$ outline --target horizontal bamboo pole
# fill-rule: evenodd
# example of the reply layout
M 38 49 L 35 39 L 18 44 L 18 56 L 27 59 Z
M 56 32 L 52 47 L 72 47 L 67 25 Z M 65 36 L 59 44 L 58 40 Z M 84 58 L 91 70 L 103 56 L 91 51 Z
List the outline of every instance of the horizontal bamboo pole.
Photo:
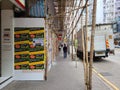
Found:
M 55 18 L 56 17 L 67 14 L 68 13 L 70 13 L 76 10 L 78 10 L 82 8 L 86 8 L 84 7 L 89 6 L 91 5 L 89 3 L 88 5 L 82 6 L 74 9 L 67 12 L 62 12 L 64 13 L 57 14 L 53 16 L 51 16 L 48 18 L 47 19 Z
M 84 4 L 85 8 L 84 6 L 83 8 L 77 21 L 74 27 L 70 33 L 66 33 L 68 34 L 68 38 L 69 38 L 71 34 L 72 34 L 76 27 L 83 13 L 84 9 L 85 9 L 88 2 L 88 0 L 85 2 L 85 6 Z

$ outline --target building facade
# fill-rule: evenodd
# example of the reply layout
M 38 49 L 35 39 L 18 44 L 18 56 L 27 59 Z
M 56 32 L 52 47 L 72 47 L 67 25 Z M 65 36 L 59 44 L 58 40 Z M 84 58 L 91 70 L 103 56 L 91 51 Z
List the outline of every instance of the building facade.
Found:
M 104 20 L 102 20 L 106 23 L 113 23 L 115 20 L 115 0 L 103 0 L 103 12 Z
M 116 21 L 120 21 L 120 0 L 116 0 L 115 3 L 115 15 Z
M 103 0 L 103 12 L 104 18 L 104 22 L 108 23 L 112 23 L 118 21 L 116 22 L 120 21 L 120 0 Z
M 96 24 L 102 24 L 103 22 L 103 12 L 102 14 L 103 10 L 103 4 L 102 0 L 97 0 L 97 4 L 96 17 Z M 92 22 L 92 18 L 93 4 L 93 0 L 89 0 L 89 5 L 90 3 L 89 10 L 89 21 L 88 21 L 91 26 Z

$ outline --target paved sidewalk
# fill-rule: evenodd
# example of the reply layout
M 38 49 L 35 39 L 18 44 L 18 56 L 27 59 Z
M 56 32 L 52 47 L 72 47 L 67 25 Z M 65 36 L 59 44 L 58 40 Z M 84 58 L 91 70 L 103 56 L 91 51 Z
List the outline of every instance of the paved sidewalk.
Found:
M 84 74 L 82 62 L 79 60 L 77 64 L 78 66 L 76 69 L 75 65 L 76 65 L 75 61 L 71 61 L 70 56 L 67 57 L 69 58 L 63 59 L 62 53 L 61 55 L 60 53 L 56 60 L 56 64 L 53 65 L 50 72 L 48 74 L 48 80 L 46 81 L 14 81 L 4 88 L 0 90 L 85 90 L 84 81 Z M 93 76 L 93 89 L 91 90 L 110 90 L 110 88 L 103 83 L 103 81 L 98 78 L 94 73 Z

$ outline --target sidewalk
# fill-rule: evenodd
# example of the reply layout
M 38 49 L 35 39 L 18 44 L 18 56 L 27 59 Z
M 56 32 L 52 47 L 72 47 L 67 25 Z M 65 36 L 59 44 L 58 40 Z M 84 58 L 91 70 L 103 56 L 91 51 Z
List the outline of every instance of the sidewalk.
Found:
M 63 59 L 62 53 L 60 53 L 56 60 L 56 64 L 53 65 L 50 72 L 48 74 L 48 80 L 46 81 L 14 81 L 6 87 L 0 90 L 85 90 L 84 81 L 84 75 L 83 66 L 81 61 L 82 60 L 78 61 L 77 66 L 78 66 L 76 69 L 75 65 L 76 65 L 75 61 L 71 61 L 70 56 L 67 57 L 69 58 Z M 109 88 L 104 84 L 102 80 L 100 80 L 94 73 L 93 75 L 93 89 L 91 90 L 110 90 L 110 88 Z

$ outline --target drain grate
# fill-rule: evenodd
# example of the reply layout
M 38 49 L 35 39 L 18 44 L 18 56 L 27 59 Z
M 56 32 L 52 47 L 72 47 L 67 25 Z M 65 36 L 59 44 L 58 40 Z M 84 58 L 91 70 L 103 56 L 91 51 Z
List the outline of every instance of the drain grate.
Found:
M 104 76 L 112 76 L 112 74 L 108 72 L 101 72 L 100 74 Z

